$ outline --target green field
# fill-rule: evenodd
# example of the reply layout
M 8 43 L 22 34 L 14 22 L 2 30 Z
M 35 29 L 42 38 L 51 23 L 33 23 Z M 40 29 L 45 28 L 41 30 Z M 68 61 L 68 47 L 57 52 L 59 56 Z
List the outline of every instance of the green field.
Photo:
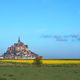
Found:
M 72 65 L 68 64 L 70 65 L 46 65 L 38 66 L 30 64 L 16 64 L 4 63 L 0 63 L 0 80 L 80 80 L 80 64 Z

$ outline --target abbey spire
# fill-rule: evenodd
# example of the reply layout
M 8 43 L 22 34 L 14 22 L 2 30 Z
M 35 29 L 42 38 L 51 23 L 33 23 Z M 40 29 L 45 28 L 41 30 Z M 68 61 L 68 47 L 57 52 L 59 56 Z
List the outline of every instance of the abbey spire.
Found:
M 22 42 L 21 41 L 19 36 L 18 39 L 18 43 Z

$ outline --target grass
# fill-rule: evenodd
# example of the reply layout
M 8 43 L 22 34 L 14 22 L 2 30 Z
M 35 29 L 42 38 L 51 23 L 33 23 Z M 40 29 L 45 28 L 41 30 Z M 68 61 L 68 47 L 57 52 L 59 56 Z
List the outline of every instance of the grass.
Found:
M 34 65 L 30 64 L 27 64 L 23 63 L 25 64 L 19 63 L 1 63 L 0 66 L 0 80 L 80 80 L 80 64 L 71 64 L 67 65 L 69 64 L 64 65 L 60 64 L 61 65 L 54 64 L 56 65 L 43 65 L 39 67 L 39 66 Z

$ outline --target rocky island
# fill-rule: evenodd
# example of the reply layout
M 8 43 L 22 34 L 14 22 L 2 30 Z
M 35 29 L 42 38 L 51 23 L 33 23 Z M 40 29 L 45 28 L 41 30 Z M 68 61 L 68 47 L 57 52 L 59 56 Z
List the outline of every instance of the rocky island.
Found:
M 30 50 L 29 51 L 28 45 L 26 45 L 22 42 L 21 41 L 19 36 L 18 41 L 18 42 L 13 44 L 12 46 L 8 47 L 7 51 L 3 54 L 3 58 L 6 59 L 34 59 L 38 57 L 39 57 L 39 55 L 35 53 Z

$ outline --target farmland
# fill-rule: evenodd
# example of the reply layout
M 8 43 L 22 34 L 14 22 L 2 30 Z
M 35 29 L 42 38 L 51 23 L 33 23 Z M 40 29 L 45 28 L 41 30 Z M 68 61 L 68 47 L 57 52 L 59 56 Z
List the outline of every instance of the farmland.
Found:
M 40 61 L 44 64 L 80 64 L 80 59 L 76 59 L 72 60 L 73 59 L 44 59 Z M 8 60 L 4 59 L 1 59 L 0 62 L 6 62 L 19 63 L 30 63 L 31 64 L 35 61 L 32 59 L 27 59 L 29 60 L 25 59 L 26 60 L 23 59 L 18 60 L 20 59 L 15 60 L 13 58 L 12 60 L 6 59 Z
M 6 63 L 1 62 L 0 65 L 0 80 L 80 80 L 80 64 L 76 63 L 78 64 L 72 64 L 74 63 L 70 64 L 71 63 L 67 64 L 56 64 L 58 63 L 54 64 L 43 64 L 40 66 L 35 65 L 26 63 L 19 63 L 5 62 Z

